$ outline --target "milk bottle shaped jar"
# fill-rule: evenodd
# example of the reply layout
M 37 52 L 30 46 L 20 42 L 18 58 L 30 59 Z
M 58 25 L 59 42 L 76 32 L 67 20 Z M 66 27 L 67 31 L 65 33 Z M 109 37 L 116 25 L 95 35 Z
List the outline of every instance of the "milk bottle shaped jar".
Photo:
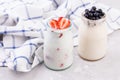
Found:
M 78 50 L 80 57 L 84 58 L 82 59 L 91 60 L 97 60 L 103 58 L 105 56 L 107 48 L 107 32 L 105 20 L 106 20 L 106 14 L 100 9 L 96 9 L 96 7 L 94 6 L 89 10 L 90 9 L 86 9 L 84 13 L 82 15 L 81 20 L 81 24 L 79 28 L 79 43 Z

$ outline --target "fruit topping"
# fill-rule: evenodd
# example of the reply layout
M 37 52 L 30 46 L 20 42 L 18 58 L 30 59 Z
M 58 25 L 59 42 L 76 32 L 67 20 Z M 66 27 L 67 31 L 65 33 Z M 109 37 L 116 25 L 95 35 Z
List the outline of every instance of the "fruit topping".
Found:
M 50 20 L 50 26 L 55 29 L 65 29 L 69 27 L 71 23 L 69 22 L 71 21 L 63 17 L 59 17 L 58 20 L 54 19 Z
M 103 9 L 98 9 L 94 6 L 89 10 L 90 9 L 85 9 L 85 11 L 84 16 L 88 19 L 93 20 L 97 20 L 102 18 L 105 14 L 102 10 Z

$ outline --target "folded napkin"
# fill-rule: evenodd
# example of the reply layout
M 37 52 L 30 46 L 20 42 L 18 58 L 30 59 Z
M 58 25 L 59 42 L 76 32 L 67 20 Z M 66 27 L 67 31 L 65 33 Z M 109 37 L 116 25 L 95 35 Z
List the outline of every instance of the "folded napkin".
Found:
M 43 62 L 44 37 L 44 35 L 43 33 L 46 29 L 46 24 L 49 19 L 53 17 L 57 17 L 61 16 L 69 18 L 73 24 L 72 29 L 74 36 L 73 35 L 74 42 L 74 46 L 77 46 L 78 44 L 77 40 L 78 34 L 79 33 L 77 33 L 80 22 L 77 20 L 81 18 L 81 13 L 87 8 L 89 8 L 94 5 L 95 6 L 99 8 L 101 8 L 106 12 L 107 16 L 107 22 L 106 20 L 108 33 L 109 34 L 116 30 L 120 28 L 120 13 L 118 10 L 108 6 L 102 4 L 94 0 L 3 0 L 1 1 L 0 2 L 0 66 L 3 67 L 8 67 L 8 68 L 16 71 L 25 72 L 31 71 L 34 67 Z

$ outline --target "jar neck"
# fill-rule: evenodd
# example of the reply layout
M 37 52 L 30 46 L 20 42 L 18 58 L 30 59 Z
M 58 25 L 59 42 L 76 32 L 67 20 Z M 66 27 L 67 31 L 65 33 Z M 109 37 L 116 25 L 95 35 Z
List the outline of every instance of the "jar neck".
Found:
M 101 24 L 105 22 L 106 18 L 106 15 L 104 16 L 100 19 L 96 20 L 92 20 L 88 19 L 83 15 L 82 14 L 82 19 L 86 25 L 87 25 L 91 27 L 93 27 Z

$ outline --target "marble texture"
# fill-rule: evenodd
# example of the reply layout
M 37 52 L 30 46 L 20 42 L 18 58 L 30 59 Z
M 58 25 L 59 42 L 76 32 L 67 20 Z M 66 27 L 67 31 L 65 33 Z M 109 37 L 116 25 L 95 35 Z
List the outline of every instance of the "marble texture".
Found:
M 87 61 L 84 60 L 79 57 L 76 51 L 77 47 L 74 50 L 74 62 L 72 66 L 70 68 L 63 71 L 53 71 L 48 69 L 43 65 L 45 64 L 41 64 L 35 68 L 31 71 L 27 73 L 23 73 L 12 71 L 5 67 L 0 67 L 0 80 L 120 80 L 120 68 L 119 70 L 120 64 L 120 39 L 119 34 L 120 36 L 120 30 L 117 30 L 108 36 L 108 48 L 107 55 L 102 59 L 98 61 L 91 62 Z M 118 0 L 106 0 L 105 3 L 106 4 L 116 8 L 120 9 L 119 3 L 120 1 Z M 104 0 L 99 0 L 100 2 L 104 2 Z

